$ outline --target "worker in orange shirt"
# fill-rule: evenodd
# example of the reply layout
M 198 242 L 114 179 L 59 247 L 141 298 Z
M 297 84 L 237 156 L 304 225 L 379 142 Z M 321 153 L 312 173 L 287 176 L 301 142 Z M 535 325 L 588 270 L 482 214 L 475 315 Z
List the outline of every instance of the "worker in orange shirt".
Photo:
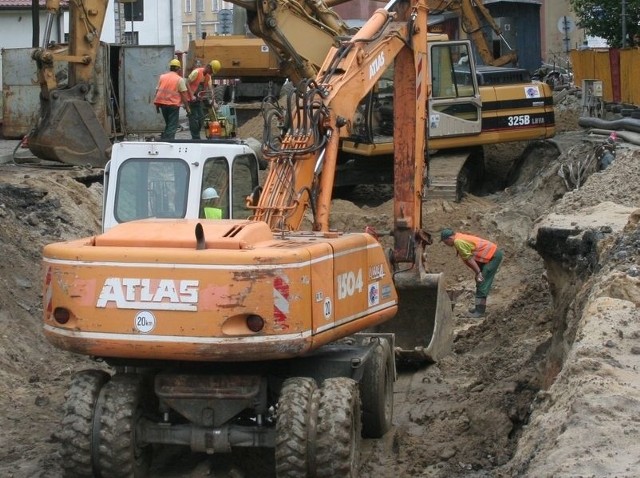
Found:
M 217 60 L 213 60 L 204 67 L 195 68 L 188 76 L 187 83 L 189 90 L 191 114 L 189 117 L 189 127 L 192 139 L 201 139 L 200 135 L 203 127 L 205 117 L 203 104 L 205 99 L 202 97 L 202 93 L 209 93 L 213 102 L 215 102 L 213 94 L 213 85 L 212 76 L 220 70 L 222 64 Z
M 154 104 L 157 112 L 161 112 L 165 122 L 165 128 L 161 135 L 161 139 L 174 139 L 179 126 L 179 117 L 180 107 L 184 106 L 188 115 L 190 114 L 189 97 L 188 89 L 185 80 L 179 73 L 181 66 L 180 60 L 172 59 L 169 63 L 169 72 L 162 74 L 159 79 L 154 100 Z
M 487 300 L 493 281 L 503 257 L 503 252 L 499 249 L 495 243 L 479 237 L 454 231 L 452 229 L 446 228 L 441 231 L 441 241 L 447 245 L 455 248 L 457 254 L 470 269 L 474 272 L 476 284 L 475 306 L 469 310 L 471 317 L 481 317 L 485 314 Z

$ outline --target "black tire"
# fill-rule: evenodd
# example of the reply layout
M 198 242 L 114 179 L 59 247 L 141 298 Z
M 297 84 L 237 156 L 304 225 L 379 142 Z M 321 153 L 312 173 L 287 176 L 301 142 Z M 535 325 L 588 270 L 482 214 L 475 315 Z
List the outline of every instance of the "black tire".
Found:
M 62 421 L 59 436 L 61 443 L 60 453 L 62 460 L 63 476 L 67 478 L 87 478 L 94 477 L 92 455 L 93 446 L 92 439 L 92 426 L 97 399 L 104 384 L 108 382 L 110 375 L 104 371 L 96 370 L 85 370 L 77 373 L 73 376 L 68 390 L 65 395 L 65 412 Z
M 358 474 L 360 445 L 361 441 L 361 408 L 358 383 L 349 378 L 339 377 L 325 380 L 320 391 L 317 422 L 316 459 L 316 478 L 355 478 Z
M 311 378 L 295 377 L 286 380 L 283 385 L 278 402 L 275 451 L 276 474 L 278 478 L 288 477 L 293 478 L 307 476 L 309 463 L 308 445 L 311 403 L 313 395 L 317 388 L 315 380 Z
M 362 416 L 363 436 L 369 438 L 379 438 L 389 431 L 392 425 L 393 411 L 393 385 L 394 381 L 393 358 L 388 342 L 376 344 L 372 352 L 372 355 L 366 364 L 360 386 L 360 390 L 362 401 Z
M 228 97 L 227 90 L 228 89 L 227 85 L 217 85 L 214 89 L 214 98 L 217 105 L 221 105 L 226 101 Z
M 143 376 L 135 374 L 123 374 L 114 376 L 110 382 L 104 386 L 99 398 L 94 433 L 97 437 L 98 442 L 97 459 L 97 468 L 102 478 L 122 477 L 137 478 L 147 476 L 150 465 L 152 449 L 151 445 L 141 446 L 136 439 L 136 429 L 137 421 L 141 418 L 144 404 L 144 391 Z

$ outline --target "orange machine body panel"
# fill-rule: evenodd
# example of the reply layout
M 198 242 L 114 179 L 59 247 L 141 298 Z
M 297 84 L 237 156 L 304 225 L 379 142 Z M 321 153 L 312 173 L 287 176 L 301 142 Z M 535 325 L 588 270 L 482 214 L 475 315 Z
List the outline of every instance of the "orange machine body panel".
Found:
M 222 220 L 162 220 L 152 219 L 122 224 L 99 236 L 48 245 L 44 250 L 44 329 L 47 339 L 59 348 L 91 356 L 201 361 L 247 361 L 286 358 L 302 355 L 327 343 L 391 319 L 397 311 L 397 296 L 382 246 L 369 234 L 346 234 L 311 232 L 272 233 L 265 222 Z M 265 324 L 261 331 L 253 332 L 246 326 L 249 315 L 262 316 Z M 198 222 L 203 226 L 205 247 L 198 250 L 194 231 Z M 70 311 L 69 321 L 63 324 L 55 320 L 54 313 L 59 307 Z

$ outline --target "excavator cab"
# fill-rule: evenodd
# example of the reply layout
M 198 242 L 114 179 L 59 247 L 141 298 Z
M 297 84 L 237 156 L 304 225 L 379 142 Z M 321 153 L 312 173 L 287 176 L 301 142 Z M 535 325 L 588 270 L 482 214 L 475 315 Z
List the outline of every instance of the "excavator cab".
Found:
M 218 196 L 216 205 L 222 210 L 220 219 L 247 219 L 251 213 L 246 204 L 246 199 L 258 186 L 258 163 L 254 151 L 245 143 L 238 140 L 211 140 L 204 143 L 186 140 L 171 142 L 124 142 L 115 144 L 112 157 L 105 169 L 104 180 L 103 233 L 118 224 L 148 218 L 181 219 L 200 217 L 202 193 L 208 188 L 214 188 Z

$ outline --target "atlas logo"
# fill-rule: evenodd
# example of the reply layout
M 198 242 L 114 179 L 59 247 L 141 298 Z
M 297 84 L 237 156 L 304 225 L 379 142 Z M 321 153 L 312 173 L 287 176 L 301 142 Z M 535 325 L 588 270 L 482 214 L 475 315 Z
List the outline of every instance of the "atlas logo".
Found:
M 369 67 L 369 79 L 372 79 L 380 70 L 383 66 L 384 66 L 385 62 L 384 52 L 380 52 L 378 56 L 373 60 Z
M 149 279 L 131 278 L 107 278 L 105 281 L 97 301 L 96 307 L 104 308 L 113 303 L 117 309 L 126 309 L 168 310 L 175 311 L 197 311 L 199 281 L 193 280 Z

